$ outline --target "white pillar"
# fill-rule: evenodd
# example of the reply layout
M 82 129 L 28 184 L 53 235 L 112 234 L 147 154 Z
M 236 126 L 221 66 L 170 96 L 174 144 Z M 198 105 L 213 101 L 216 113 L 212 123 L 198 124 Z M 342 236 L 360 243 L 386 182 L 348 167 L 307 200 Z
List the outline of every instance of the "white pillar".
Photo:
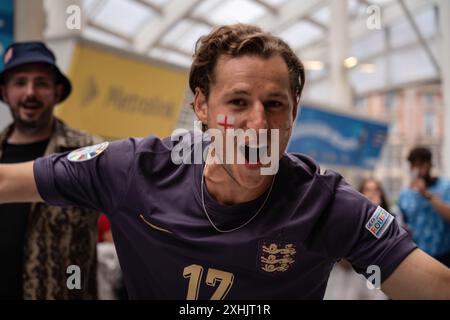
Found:
M 344 60 L 349 57 L 349 49 L 350 43 L 348 17 L 348 7 L 347 0 L 332 0 L 330 3 L 331 18 L 330 19 L 329 36 L 330 50 L 329 54 L 330 64 L 331 95 L 329 100 L 331 104 L 344 109 L 350 109 L 353 105 L 353 100 L 348 73 L 343 64 Z
M 45 14 L 43 6 L 43 0 L 35 0 L 31 1 L 27 0 L 14 0 L 14 40 L 22 42 L 23 41 L 42 40 L 43 36 L 43 31 L 45 27 Z
M 52 49 L 56 56 L 58 65 L 63 71 L 68 72 L 73 54 L 74 49 L 78 40 L 81 36 L 84 28 L 86 27 L 87 13 L 83 8 L 83 0 L 44 0 L 44 6 L 46 14 L 46 28 L 44 31 L 44 39 L 48 46 Z
M 66 38 L 72 36 L 80 36 L 83 28 L 86 24 L 87 14 L 83 9 L 83 0 L 44 0 L 44 6 L 46 14 L 46 27 L 44 33 L 45 39 Z M 79 20 L 79 28 L 74 25 L 75 20 Z
M 442 88 L 444 104 L 444 124 L 443 155 L 443 172 L 445 176 L 450 177 L 450 0 L 439 0 L 439 14 L 441 41 L 440 47 L 441 51 L 440 53 L 442 76 Z

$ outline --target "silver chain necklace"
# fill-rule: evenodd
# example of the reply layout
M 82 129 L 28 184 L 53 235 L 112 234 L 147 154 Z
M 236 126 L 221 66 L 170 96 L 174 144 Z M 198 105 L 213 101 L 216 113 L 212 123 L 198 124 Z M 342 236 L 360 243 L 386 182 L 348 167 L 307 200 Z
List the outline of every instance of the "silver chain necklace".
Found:
M 241 225 L 237 227 L 231 229 L 225 230 L 221 229 L 215 225 L 207 211 L 204 199 L 204 174 L 206 167 L 206 162 L 202 172 L 201 183 L 201 196 L 203 209 L 206 216 L 208 220 L 212 226 L 215 230 L 221 233 L 227 233 L 235 231 L 242 228 L 251 222 L 261 211 L 265 205 L 272 191 L 274 185 L 275 177 L 276 176 L 273 177 L 271 185 L 268 193 L 264 201 L 261 206 L 251 218 Z

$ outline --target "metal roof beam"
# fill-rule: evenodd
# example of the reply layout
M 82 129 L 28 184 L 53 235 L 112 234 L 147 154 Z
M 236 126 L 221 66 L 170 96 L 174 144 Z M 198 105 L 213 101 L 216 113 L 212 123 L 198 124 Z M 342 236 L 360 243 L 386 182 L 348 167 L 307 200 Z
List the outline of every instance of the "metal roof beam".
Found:
M 193 22 L 200 24 L 203 24 L 212 27 L 214 26 L 211 22 L 204 18 L 200 17 L 193 16 L 189 16 L 188 19 Z
M 135 37 L 133 40 L 133 46 L 138 53 L 144 54 L 154 45 L 159 42 L 165 33 L 175 24 L 187 16 L 200 1 L 201 0 L 193 0 L 189 1 L 183 0 L 172 0 L 167 6 L 163 8 L 163 14 L 156 18 L 154 18 L 147 23 Z
M 278 10 L 278 15 L 268 15 L 258 21 L 258 24 L 267 30 L 274 31 L 279 31 L 284 28 L 311 14 L 316 10 L 328 2 L 325 0 L 304 0 L 300 1 L 292 0 L 287 2 L 282 6 Z
M 277 8 L 273 6 L 262 0 L 251 0 L 254 2 L 259 4 L 264 7 L 268 10 L 273 14 L 277 14 L 278 10 Z
M 87 22 L 89 26 L 91 26 L 103 32 L 107 33 L 124 40 L 128 43 L 132 44 L 132 39 L 124 34 L 114 31 L 109 28 L 105 27 L 93 20 L 88 18 Z
M 420 44 L 422 46 L 431 62 L 437 73 L 437 74 L 441 74 L 441 69 L 438 62 L 433 53 L 430 47 L 421 32 L 419 27 L 414 19 L 414 18 L 411 12 L 403 0 L 398 0 L 398 2 L 402 8 L 407 18 L 410 25 L 414 32 L 417 37 Z
M 320 28 L 324 31 L 326 32 L 328 31 L 328 27 L 324 24 L 310 17 L 306 17 L 302 19 L 304 20 L 311 23 L 312 24 Z
M 163 12 L 162 8 L 158 6 L 144 0 L 131 0 L 133 1 L 142 5 L 143 5 L 159 14 L 159 15 L 163 14 Z

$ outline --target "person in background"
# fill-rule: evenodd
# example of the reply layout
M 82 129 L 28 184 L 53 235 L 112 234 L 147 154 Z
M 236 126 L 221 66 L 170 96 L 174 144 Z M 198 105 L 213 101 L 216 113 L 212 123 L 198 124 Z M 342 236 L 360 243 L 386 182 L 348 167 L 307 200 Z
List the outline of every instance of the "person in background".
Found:
M 412 149 L 409 154 L 407 159 L 410 165 L 411 173 L 411 181 L 409 186 L 401 191 L 399 198 L 399 207 L 405 221 L 412 234 L 414 240 L 421 249 L 450 268 L 450 181 L 442 177 L 435 177 L 431 175 L 432 163 L 432 155 L 429 149 L 425 147 L 419 146 Z
M 104 214 L 101 214 L 98 221 L 98 241 L 99 243 L 104 242 L 113 243 L 112 233 L 111 230 L 111 226 L 108 219 L 107 218 Z
M 389 211 L 389 204 L 386 199 L 385 193 L 380 182 L 374 178 L 365 178 L 361 183 L 358 189 L 359 192 L 361 193 L 374 203 Z
M 335 266 L 330 276 L 329 282 L 325 296 L 326 299 L 331 300 L 384 300 L 388 298 L 382 291 L 368 288 L 366 280 L 355 272 L 348 261 L 343 259 L 338 263 Z M 374 178 L 367 178 L 362 180 L 359 186 L 358 191 L 375 204 L 389 211 L 390 207 L 386 199 L 385 193 L 380 182 Z
M 98 237 L 97 252 L 98 266 L 97 270 L 98 286 L 98 298 L 101 300 L 128 300 L 126 289 L 124 285 L 122 274 L 113 239 L 111 230 L 111 226 L 108 219 L 105 214 L 101 214 L 98 221 Z
M 29 203 L 0 204 L 0 254 L 1 258 L 0 271 L 0 299 L 93 299 L 97 298 L 96 277 L 96 247 L 97 233 L 96 226 L 98 214 L 93 210 L 74 207 L 66 208 L 55 207 L 44 203 Z M 0 74 L 0 98 L 9 108 L 14 122 L 0 134 L 0 163 L 16 163 L 29 161 L 45 155 L 73 150 L 99 141 L 99 139 L 71 128 L 55 117 L 53 113 L 55 106 L 65 100 L 71 94 L 71 82 L 57 67 L 54 54 L 42 42 L 25 42 L 11 44 L 6 50 L 4 56 L 4 68 Z M 81 289 L 71 289 L 67 288 L 68 268 L 72 265 L 79 266 L 81 274 Z
M 369 177 L 362 180 L 359 186 L 358 191 L 371 201 L 376 204 L 387 210 L 392 214 L 393 214 L 399 225 L 406 229 L 408 229 L 404 222 L 402 215 L 399 211 L 399 208 L 395 204 L 391 205 L 388 201 L 384 190 L 380 181 L 373 177 Z

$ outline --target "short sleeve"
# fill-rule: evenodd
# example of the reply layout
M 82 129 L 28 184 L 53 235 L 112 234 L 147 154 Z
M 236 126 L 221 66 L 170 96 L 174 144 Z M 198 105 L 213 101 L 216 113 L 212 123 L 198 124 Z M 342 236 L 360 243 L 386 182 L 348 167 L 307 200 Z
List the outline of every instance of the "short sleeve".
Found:
M 404 229 L 400 227 L 392 215 L 380 207 L 375 205 L 347 184 L 341 183 L 337 186 L 334 199 L 330 207 L 330 212 L 325 224 L 325 241 L 330 258 L 337 260 L 343 258 L 347 259 L 357 272 L 367 277 L 372 274 L 367 273 L 369 266 L 379 266 L 381 273 L 381 281 L 386 280 L 402 261 L 417 247 Z
M 37 159 L 34 164 L 34 174 L 38 192 L 47 203 L 57 206 L 75 206 L 89 208 L 111 214 L 121 197 L 125 194 L 134 158 L 137 139 L 128 139 L 105 144 L 79 149 L 77 153 L 69 153 L 55 154 Z

